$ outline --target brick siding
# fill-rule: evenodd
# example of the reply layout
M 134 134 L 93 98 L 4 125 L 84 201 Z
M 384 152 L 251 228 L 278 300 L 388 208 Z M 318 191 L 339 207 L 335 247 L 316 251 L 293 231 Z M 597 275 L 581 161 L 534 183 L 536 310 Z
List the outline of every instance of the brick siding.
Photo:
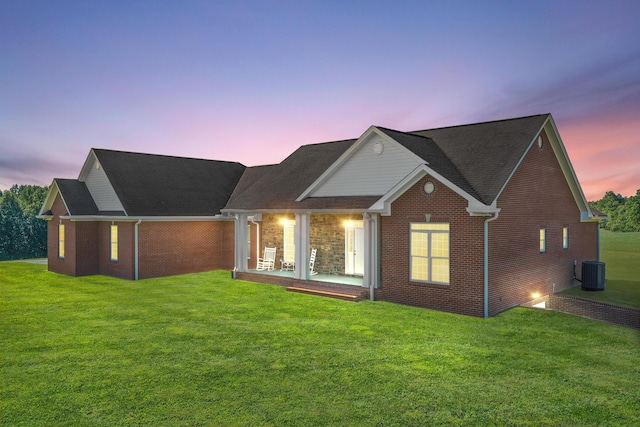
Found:
M 531 300 L 533 292 L 543 295 L 563 290 L 571 286 L 573 281 L 573 260 L 577 261 L 578 278 L 582 260 L 597 260 L 598 223 L 581 223 L 579 210 L 551 146 L 543 132 L 544 143 L 541 149 L 534 143 L 497 201 L 498 207 L 502 209 L 497 220 L 489 223 L 490 264 L 489 269 L 489 314 L 492 315 Z M 541 228 L 546 229 L 546 251 L 541 253 L 539 249 L 539 232 Z M 563 250 L 562 243 L 562 227 L 569 227 L 569 247 Z
M 391 216 L 382 216 L 381 221 L 381 288 L 375 291 L 376 299 L 427 308 L 476 316 L 483 316 L 483 217 L 470 217 L 466 211 L 467 201 L 434 178 L 427 175 L 391 204 Z M 410 222 L 426 222 L 425 214 L 430 214 L 430 222 L 436 223 L 441 222 L 450 224 L 450 285 L 443 285 L 410 281 Z M 435 183 L 435 191 L 428 195 L 423 191 L 424 184 L 428 181 Z
M 186 221 L 184 222 L 142 222 L 139 226 L 139 279 L 206 271 L 218 269 L 232 269 L 234 262 L 234 221 Z
M 205 271 L 217 269 L 232 269 L 234 262 L 234 221 L 177 221 L 175 222 L 142 222 L 139 226 L 139 279 Z M 118 227 L 118 260 L 110 260 L 110 231 L 111 221 L 79 221 L 61 220 L 60 217 L 67 214 L 64 204 L 58 195 L 52 207 L 53 219 L 48 222 L 48 271 L 74 276 L 100 274 L 127 279 L 135 279 L 135 223 L 130 221 L 114 221 Z M 65 258 L 58 258 L 58 226 L 61 221 L 65 226 Z M 255 248 L 251 255 L 255 258 Z
M 61 220 L 59 216 L 64 216 L 67 212 L 60 195 L 57 195 L 51 209 L 53 215 L 53 219 L 48 221 L 48 229 L 47 233 L 48 241 L 47 245 L 48 259 L 48 270 L 54 272 L 72 276 L 76 276 L 76 256 L 75 239 L 76 233 L 75 229 L 76 223 L 68 220 Z M 58 248 L 59 238 L 59 224 L 65 224 L 65 258 L 59 258 Z
M 558 311 L 575 315 L 586 317 L 640 330 L 640 309 L 615 305 L 581 298 L 567 295 L 549 295 L 547 302 L 547 308 Z

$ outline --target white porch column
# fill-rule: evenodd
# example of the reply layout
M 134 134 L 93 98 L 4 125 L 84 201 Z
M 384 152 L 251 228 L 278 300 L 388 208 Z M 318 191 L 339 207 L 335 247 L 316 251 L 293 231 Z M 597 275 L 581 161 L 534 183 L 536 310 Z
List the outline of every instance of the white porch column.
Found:
M 246 272 L 248 269 L 248 258 L 247 245 L 246 243 L 248 238 L 247 233 L 247 224 L 248 218 L 247 214 L 235 214 L 234 235 L 234 264 L 237 271 L 242 272 Z
M 309 270 L 310 232 L 310 213 L 296 213 L 295 216 L 294 239 L 295 245 L 295 263 L 294 278 L 299 279 L 308 280 L 310 276 Z
M 373 289 L 379 287 L 380 279 L 380 245 L 379 226 L 380 214 L 363 213 L 364 231 L 364 265 L 363 286 L 369 287 L 372 300 L 373 298 Z

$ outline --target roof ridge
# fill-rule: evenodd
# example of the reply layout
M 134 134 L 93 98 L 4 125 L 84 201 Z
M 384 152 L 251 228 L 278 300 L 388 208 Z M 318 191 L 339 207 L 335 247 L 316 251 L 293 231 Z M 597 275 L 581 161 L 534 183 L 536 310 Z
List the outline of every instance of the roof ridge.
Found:
M 447 126 L 409 131 L 404 133 L 412 134 L 422 132 L 432 131 L 446 129 L 458 128 L 463 127 L 480 125 L 493 123 L 506 122 L 525 119 L 536 117 L 549 116 L 551 113 L 542 113 L 540 114 L 535 114 L 526 116 L 511 118 L 493 120 L 489 120 L 481 122 L 468 123 L 464 124 Z
M 203 161 L 221 163 L 238 164 L 244 166 L 246 166 L 238 161 L 224 160 L 209 159 L 194 157 L 189 157 L 173 155 L 168 155 L 151 153 L 147 153 L 130 151 L 99 148 L 91 148 L 95 152 L 106 152 L 147 156 L 178 159 L 191 160 Z

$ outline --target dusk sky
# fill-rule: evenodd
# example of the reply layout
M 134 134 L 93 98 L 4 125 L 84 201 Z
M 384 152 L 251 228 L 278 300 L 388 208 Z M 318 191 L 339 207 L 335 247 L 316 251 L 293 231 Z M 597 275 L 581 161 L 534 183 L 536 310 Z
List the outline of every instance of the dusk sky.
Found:
M 301 145 L 358 137 L 371 125 L 409 131 L 551 112 L 588 200 L 599 200 L 608 189 L 628 197 L 640 189 L 640 1 L 320 1 L 94 0 L 64 1 L 0 0 L 0 190 L 15 184 L 49 185 L 54 177 L 76 178 L 91 147 L 241 162 L 247 166 L 278 163 Z

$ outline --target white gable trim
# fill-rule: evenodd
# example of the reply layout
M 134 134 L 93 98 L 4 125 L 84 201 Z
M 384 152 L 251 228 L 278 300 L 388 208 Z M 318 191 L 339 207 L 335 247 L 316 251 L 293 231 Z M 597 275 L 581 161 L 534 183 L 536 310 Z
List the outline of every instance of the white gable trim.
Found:
M 38 215 L 39 218 L 43 218 L 45 219 L 51 217 L 48 215 L 44 215 L 45 212 L 49 211 L 52 207 L 55 201 L 56 196 L 59 194 L 64 205 L 67 213 L 69 213 L 69 210 L 65 200 L 60 191 L 55 180 L 55 178 L 49 188 L 47 195 Z
M 85 183 L 99 211 L 121 211 L 128 215 L 112 185 L 106 172 L 100 163 L 93 149 L 92 148 L 81 170 L 78 180 Z
M 468 201 L 467 211 L 470 216 L 484 216 L 493 215 L 501 210 L 494 204 L 486 206 L 460 188 L 425 164 L 422 164 L 417 167 L 401 181 L 392 188 L 373 205 L 366 211 L 379 213 L 385 216 L 391 215 L 391 204 L 426 175 L 432 176 L 447 187 Z
M 550 114 L 527 147 L 523 155 L 519 160 L 495 198 L 493 202 L 497 201 L 503 191 L 506 187 L 524 159 L 541 134 L 543 130 L 546 132 L 549 142 L 558 161 L 566 181 L 569 186 L 577 206 L 580 209 L 582 221 L 590 221 L 598 219 L 591 211 L 571 163 L 554 121 Z
M 423 164 L 427 162 L 404 147 L 392 138 L 374 126 L 371 126 L 344 153 L 297 198 L 296 201 L 301 201 L 308 197 L 312 196 L 314 192 L 320 189 L 348 160 L 354 156 L 356 152 L 374 136 L 381 138 L 383 143 L 392 144 L 401 147 L 405 153 L 415 160 L 416 164 Z

